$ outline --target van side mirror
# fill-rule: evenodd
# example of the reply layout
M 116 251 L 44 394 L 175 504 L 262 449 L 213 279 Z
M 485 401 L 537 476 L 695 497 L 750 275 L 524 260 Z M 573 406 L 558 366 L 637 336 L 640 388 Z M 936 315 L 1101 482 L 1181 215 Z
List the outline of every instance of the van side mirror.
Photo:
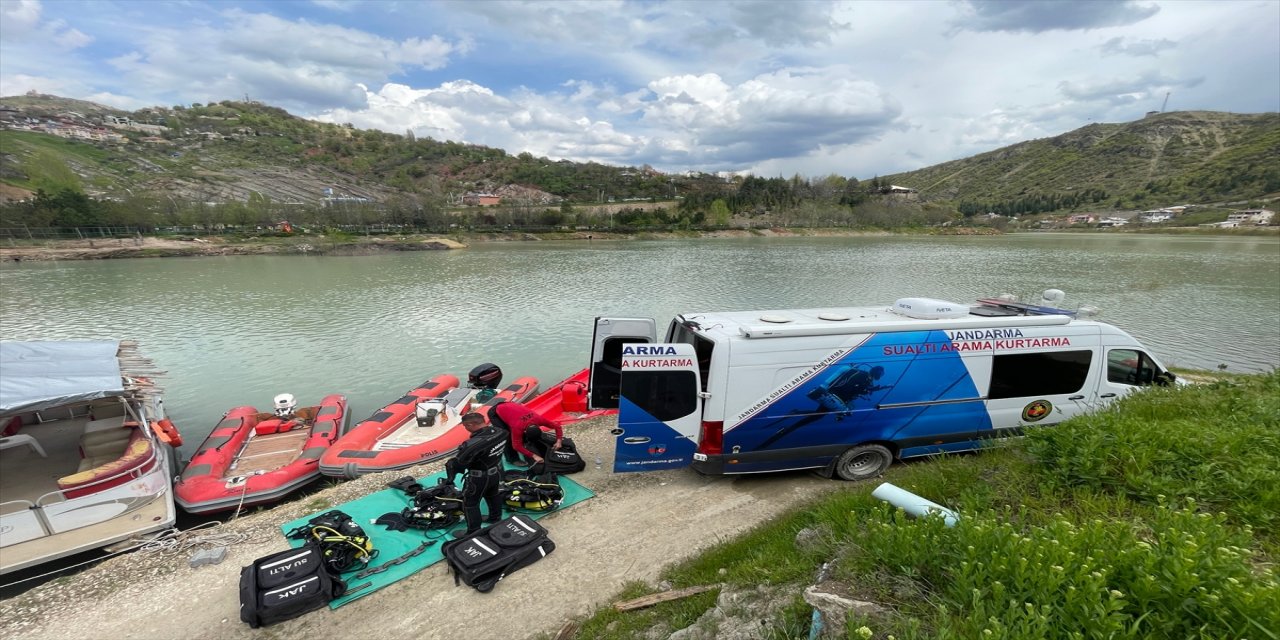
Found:
M 1167 386 L 1173 384 L 1176 379 L 1176 375 L 1170 371 L 1165 371 L 1155 375 L 1154 382 L 1160 386 Z

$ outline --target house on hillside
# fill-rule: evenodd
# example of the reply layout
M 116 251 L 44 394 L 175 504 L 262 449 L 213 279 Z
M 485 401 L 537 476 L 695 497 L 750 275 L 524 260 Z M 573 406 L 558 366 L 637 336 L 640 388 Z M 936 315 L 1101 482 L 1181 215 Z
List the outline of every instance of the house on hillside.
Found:
M 332 207 L 361 206 L 373 204 L 373 201 L 368 198 L 361 196 L 326 196 L 321 199 L 322 206 L 327 208 Z M 331 189 L 326 191 L 331 193 Z
M 1098 220 L 1097 216 L 1090 214 L 1075 214 L 1067 217 L 1067 223 L 1072 225 L 1077 224 L 1095 224 Z
M 501 204 L 501 197 L 490 193 L 468 193 L 463 196 L 462 201 L 464 205 L 473 206 L 495 206 Z
M 910 201 L 914 201 L 918 199 L 918 191 L 912 188 L 895 185 L 889 185 L 880 189 L 880 194 L 896 198 Z
M 1119 227 L 1128 224 L 1128 220 L 1118 217 L 1106 217 L 1099 220 L 1097 224 L 1099 228 L 1104 228 Z
M 1265 209 L 1250 209 L 1236 211 L 1228 216 L 1227 221 L 1235 221 L 1240 224 L 1267 225 L 1271 224 L 1275 214 L 1273 211 Z
M 1139 216 L 1139 220 L 1144 223 L 1162 223 L 1173 219 L 1175 215 L 1173 211 L 1166 209 L 1153 210 L 1143 211 Z

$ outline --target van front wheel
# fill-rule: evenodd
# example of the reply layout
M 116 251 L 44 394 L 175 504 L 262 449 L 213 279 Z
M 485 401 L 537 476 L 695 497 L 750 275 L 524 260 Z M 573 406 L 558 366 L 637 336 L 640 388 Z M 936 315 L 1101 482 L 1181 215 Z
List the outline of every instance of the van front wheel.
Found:
M 885 446 L 870 444 L 853 447 L 842 454 L 838 459 L 835 466 L 835 473 L 840 479 L 850 481 L 863 480 L 879 476 L 885 472 L 893 462 L 893 455 Z

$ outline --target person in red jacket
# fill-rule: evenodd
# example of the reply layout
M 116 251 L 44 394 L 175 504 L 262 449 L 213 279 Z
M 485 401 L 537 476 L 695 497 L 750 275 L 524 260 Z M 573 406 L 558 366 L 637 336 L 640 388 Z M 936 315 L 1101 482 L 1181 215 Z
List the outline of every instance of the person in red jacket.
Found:
M 557 450 L 561 448 L 563 437 L 563 430 L 561 426 L 547 419 L 535 411 L 517 402 L 507 401 L 493 406 L 489 413 L 490 422 L 495 426 L 506 429 L 510 434 L 511 447 L 518 453 L 524 455 L 525 459 L 535 464 L 543 463 L 543 457 L 537 451 L 546 451 L 541 439 L 542 427 L 553 430 L 556 438 L 551 448 Z

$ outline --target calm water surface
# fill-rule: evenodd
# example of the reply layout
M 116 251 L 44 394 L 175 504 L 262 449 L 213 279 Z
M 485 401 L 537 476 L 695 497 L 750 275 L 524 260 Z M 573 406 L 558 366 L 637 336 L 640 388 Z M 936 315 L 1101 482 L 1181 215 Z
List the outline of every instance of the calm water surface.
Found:
M 586 365 L 593 318 L 598 315 L 658 316 L 660 323 L 679 312 L 879 304 L 906 296 L 928 296 L 963 302 L 1004 292 L 1027 294 L 1055 286 L 1067 292 L 1067 306 L 1090 304 L 1102 308 L 1102 319 L 1129 331 L 1168 364 L 1211 369 L 1225 363 L 1230 371 L 1263 371 L 1280 365 L 1280 239 L 1130 235 L 1021 234 L 998 237 L 769 238 L 700 240 L 482 244 L 466 250 L 351 257 L 256 256 L 5 264 L 0 270 L 0 338 L 11 340 L 60 339 L 136 339 L 164 371 L 167 410 L 186 435 L 188 456 L 226 410 L 244 404 L 268 407 L 275 393 L 292 392 L 305 404 L 333 391 L 347 394 L 359 420 L 438 372 L 462 376 L 477 363 L 495 361 L 510 378 L 532 374 L 548 386 Z

